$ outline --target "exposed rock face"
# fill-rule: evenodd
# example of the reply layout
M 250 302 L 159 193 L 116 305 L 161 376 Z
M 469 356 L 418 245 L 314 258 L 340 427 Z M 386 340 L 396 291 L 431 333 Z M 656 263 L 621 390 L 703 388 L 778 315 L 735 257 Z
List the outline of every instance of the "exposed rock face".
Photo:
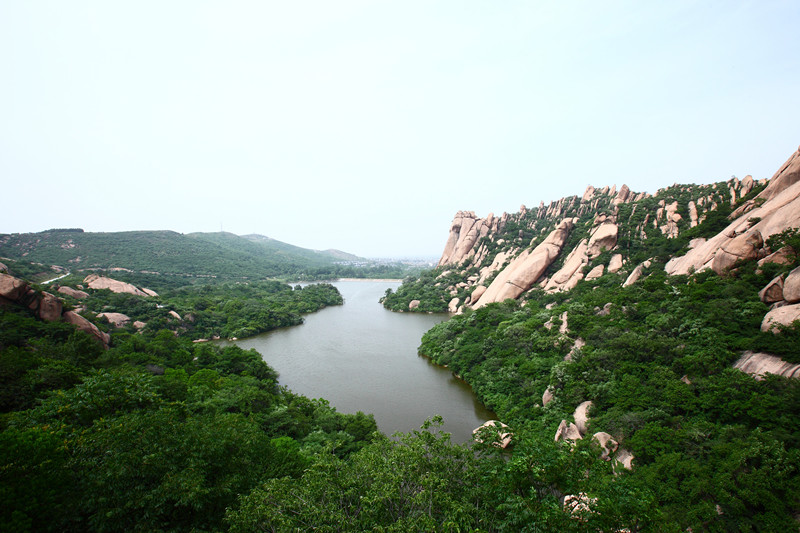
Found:
M 634 283 L 639 280 L 645 269 L 651 267 L 651 260 L 645 261 L 634 269 L 623 284 L 622 286 L 626 287 Z
M 454 218 L 446 245 L 438 264 L 439 266 L 450 265 L 457 265 L 468 258 L 478 240 L 486 235 L 491 231 L 497 231 L 502 221 L 490 213 L 486 219 L 478 218 L 473 211 L 459 211 Z
M 473 302 L 477 302 L 487 289 L 486 287 L 482 285 L 478 285 L 473 291 L 471 295 L 471 301 Z
M 792 227 L 800 227 L 800 150 L 793 154 L 771 179 L 766 188 L 756 196 L 756 200 L 762 199 L 764 203 L 741 215 L 717 235 L 703 244 L 692 249 L 685 256 L 674 258 L 667 263 L 665 269 L 669 275 L 686 274 L 691 270 L 697 271 L 714 266 L 715 271 L 720 271 L 730 266 L 732 259 L 752 256 L 752 247 L 759 238 L 762 243 L 772 235 Z M 722 249 L 727 253 L 716 262 L 715 257 Z M 748 236 L 753 236 L 756 241 L 747 243 Z M 739 239 L 734 245 L 728 246 L 734 239 Z M 754 225 L 751 220 L 759 220 Z
M 553 392 L 551 387 L 548 387 L 544 392 L 542 398 L 542 405 L 545 406 L 553 400 L 554 396 Z
M 621 269 L 623 265 L 623 256 L 620 254 L 614 254 L 611 258 L 609 263 L 608 272 L 615 273 Z
M 486 434 L 490 432 L 496 432 L 496 436 L 492 444 L 497 447 L 504 449 L 510 445 L 513 435 L 510 431 L 506 431 L 509 429 L 507 425 L 497 420 L 489 420 L 479 427 L 473 430 L 473 437 L 478 442 L 484 442 L 483 439 Z
M 585 401 L 579 404 L 574 413 L 575 424 L 578 430 L 582 436 L 587 434 L 587 424 L 589 419 L 588 412 L 592 405 L 592 401 Z
M 22 280 L 7 274 L 0 274 L 0 297 L 13 301 L 19 301 L 27 292 L 29 288 L 28 284 Z
M 792 304 L 774 308 L 767 313 L 764 318 L 761 325 L 761 330 L 766 332 L 767 331 L 778 332 L 778 326 L 789 326 L 795 321 L 800 320 L 800 304 Z
M 141 296 L 149 296 L 148 294 L 132 285 L 128 283 L 101 276 L 92 273 L 83 280 L 91 289 L 107 289 L 117 293 L 126 293 Z
M 554 440 L 557 442 L 562 441 L 573 441 L 581 440 L 582 436 L 576 425 L 572 423 L 568 423 L 563 419 L 557 429 Z
M 586 275 L 585 280 L 589 281 L 600 278 L 603 275 L 605 267 L 602 264 L 595 267 Z
M 83 299 L 89 296 L 88 293 L 65 286 L 61 286 L 58 288 L 58 292 L 77 299 Z
M 592 436 L 599 444 L 601 448 L 601 459 L 605 461 L 609 461 L 613 453 L 617 451 L 619 445 L 617 441 L 613 439 L 611 435 L 605 432 L 597 432 Z
M 583 239 L 567 257 L 562 268 L 557 271 L 548 281 L 544 289 L 549 292 L 570 290 L 583 278 L 582 267 L 588 263 L 588 241 Z
M 51 322 L 60 320 L 61 318 L 63 307 L 61 300 L 52 294 L 45 292 L 43 292 L 41 296 L 41 300 L 39 301 L 37 315 L 43 320 Z
M 782 293 L 783 299 L 790 303 L 800 302 L 800 266 L 791 271 L 784 282 Z
M 592 258 L 596 257 L 605 250 L 613 249 L 617 242 L 618 234 L 618 226 L 614 223 L 604 223 L 596 228 L 591 235 L 588 245 L 588 256 Z
M 733 367 L 739 369 L 748 374 L 753 376 L 757 379 L 763 379 L 764 374 L 773 374 L 789 378 L 800 378 L 800 364 L 793 364 L 785 362 L 781 358 L 768 354 L 747 351 L 743 353 L 739 360 L 737 360 Z
M 632 462 L 634 458 L 633 454 L 629 451 L 623 448 L 619 448 L 616 454 L 615 459 L 623 467 L 628 470 L 632 470 Z
M 792 253 L 788 247 L 784 247 L 775 252 L 774 252 L 759 260 L 757 265 L 762 266 L 767 263 L 784 264 L 789 264 L 793 261 L 792 257 Z
M 763 246 L 764 241 L 760 232 L 756 229 L 744 234 L 737 236 L 724 245 L 715 255 L 711 267 L 716 273 L 720 274 L 733 267 L 736 262 L 756 259 L 758 256 L 758 252 Z
M 767 304 L 770 304 L 784 300 L 783 293 L 783 288 L 784 284 L 782 275 L 775 278 L 759 292 L 759 297 L 761 301 Z
M 111 337 L 106 333 L 102 332 L 93 324 L 83 317 L 72 311 L 66 311 L 62 316 L 65 321 L 76 326 L 79 329 L 91 335 L 101 342 L 107 348 Z
M 458 310 L 458 306 L 460 302 L 460 298 L 454 298 L 449 302 L 448 307 L 448 311 L 451 313 L 456 313 Z
M 107 313 L 99 313 L 97 316 L 105 319 L 116 327 L 119 328 L 124 327 L 130 321 L 130 317 L 121 313 L 117 313 L 109 312 Z
M 562 221 L 555 230 L 553 230 L 543 242 L 531 251 L 524 251 L 496 277 L 474 306 L 476 309 L 494 302 L 501 302 L 508 298 L 515 299 L 524 292 L 530 289 L 559 254 L 574 224 L 573 220 L 569 218 Z
M 413 301 L 409 302 L 409 310 L 412 310 L 418 308 L 421 302 L 419 301 L 421 300 L 411 300 Z

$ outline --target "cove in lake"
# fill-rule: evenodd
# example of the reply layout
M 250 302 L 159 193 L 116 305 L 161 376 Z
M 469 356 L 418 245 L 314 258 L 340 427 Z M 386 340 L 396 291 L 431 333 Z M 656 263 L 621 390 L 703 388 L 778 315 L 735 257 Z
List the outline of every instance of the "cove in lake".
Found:
M 388 288 L 396 289 L 400 283 L 383 281 L 340 281 L 333 283 L 345 299 L 344 306 L 330 307 L 306 316 L 304 324 L 236 341 L 244 349 L 255 348 L 280 375 L 279 382 L 294 391 L 311 398 L 324 398 L 341 413 L 353 413 L 360 411 L 373 414 L 380 430 L 389 435 L 398 431 L 407 432 L 419 428 L 426 419 L 438 414 L 444 418 L 443 430 L 451 433 L 453 442 L 465 442 L 471 438 L 472 430 L 496 416 L 478 402 L 469 386 L 446 369 L 436 365 L 417 353 L 422 335 L 437 323 L 447 319 L 447 315 L 433 315 L 414 313 L 395 313 L 384 309 L 378 301 Z

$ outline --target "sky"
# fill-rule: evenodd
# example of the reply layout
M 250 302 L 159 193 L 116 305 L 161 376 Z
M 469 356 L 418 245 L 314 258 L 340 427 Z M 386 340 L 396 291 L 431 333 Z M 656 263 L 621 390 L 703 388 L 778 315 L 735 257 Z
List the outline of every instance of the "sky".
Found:
M 183 233 L 226 231 L 241 235 L 256 233 L 310 249 L 338 249 L 366 257 L 439 257 L 454 215 L 459 209 L 497 215 L 583 193 L 587 186 L 627 185 L 636 192 L 652 192 L 675 183 L 709 183 L 739 177 L 769 178 L 800 145 L 800 2 L 763 0 L 583 1 L 255 1 L 19 2 L 0 0 L 0 234 L 79 226 L 88 231 L 171 230 Z

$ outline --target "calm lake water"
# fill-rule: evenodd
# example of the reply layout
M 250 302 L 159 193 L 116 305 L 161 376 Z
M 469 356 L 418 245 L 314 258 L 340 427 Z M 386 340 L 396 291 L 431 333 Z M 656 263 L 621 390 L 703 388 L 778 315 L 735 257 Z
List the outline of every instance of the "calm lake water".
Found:
M 417 353 L 422 335 L 434 325 L 446 319 L 447 315 L 434 315 L 411 313 L 394 313 L 386 310 L 377 302 L 389 287 L 396 289 L 400 282 L 372 281 L 342 281 L 334 283 L 345 299 L 344 305 L 324 309 L 306 316 L 304 324 L 237 341 L 240 348 L 255 348 L 280 375 L 279 382 L 296 392 L 312 398 L 324 398 L 340 412 L 353 413 L 360 411 L 373 414 L 381 431 L 389 435 L 397 431 L 405 432 L 419 428 L 425 419 L 437 414 L 444 418 L 444 430 L 451 433 L 453 442 L 464 442 L 470 439 L 472 430 L 487 420 L 494 418 L 494 414 L 479 403 L 466 383 L 454 377 L 450 371 L 435 365 Z

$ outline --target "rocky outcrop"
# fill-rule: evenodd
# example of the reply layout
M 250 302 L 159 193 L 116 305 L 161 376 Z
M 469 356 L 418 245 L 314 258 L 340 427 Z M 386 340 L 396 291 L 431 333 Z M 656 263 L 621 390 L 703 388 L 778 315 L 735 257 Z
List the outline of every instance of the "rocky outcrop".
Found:
M 111 324 L 115 326 L 113 327 L 120 328 L 124 327 L 132 320 L 126 315 L 121 313 L 107 312 L 97 314 L 97 318 L 104 318 Z
M 133 285 L 128 283 L 116 280 L 95 274 L 91 274 L 84 279 L 84 281 L 91 289 L 107 289 L 117 293 L 124 293 L 147 297 L 156 294 L 152 291 L 144 292 Z
M 604 251 L 613 249 L 617 242 L 619 227 L 614 223 L 608 222 L 600 225 L 592 231 L 588 244 L 588 254 L 589 258 L 594 258 Z
M 507 217 L 504 213 L 502 218 L 497 218 L 491 213 L 484 219 L 477 217 L 473 211 L 459 211 L 453 220 L 443 254 L 438 262 L 438 266 L 457 265 L 461 263 L 473 253 L 475 245 L 479 240 L 490 232 L 497 232 L 502 226 Z
M 62 315 L 63 307 L 62 301 L 54 295 L 47 292 L 42 292 L 36 310 L 37 315 L 43 320 L 50 322 L 60 320 Z
M 574 442 L 583 438 L 575 423 L 569 423 L 565 420 L 562 420 L 557 429 L 554 439 L 557 442 L 565 441 L 570 441 Z
M 86 292 L 65 286 L 61 286 L 56 290 L 60 293 L 74 298 L 80 300 L 88 297 L 89 296 Z
M 769 354 L 747 351 L 734 363 L 733 367 L 742 371 L 758 379 L 763 379 L 765 374 L 772 374 L 790 378 L 800 378 L 800 364 L 793 364 L 785 362 L 780 358 Z
M 413 310 L 418 308 L 421 302 L 419 301 L 421 300 L 413 300 L 409 302 L 409 310 Z
M 628 277 L 622 286 L 625 287 L 629 286 L 637 282 L 641 277 L 645 269 L 650 267 L 652 263 L 648 260 L 642 263 L 635 268 Z
M 790 272 L 783 283 L 782 294 L 784 300 L 790 303 L 800 302 L 800 266 Z
M 608 268 L 608 272 L 615 273 L 621 269 L 624 263 L 623 260 L 623 256 L 620 254 L 614 254 L 611 258 L 609 262 Z
M 22 280 L 7 274 L 0 274 L 0 297 L 7 300 L 16 302 L 20 301 L 29 289 L 28 284 Z
M 584 278 L 588 281 L 594 280 L 600 278 L 603 274 L 605 269 L 604 265 L 600 264 L 593 268 Z
M 723 246 L 715 255 L 712 262 L 711 267 L 718 275 L 733 267 L 737 262 L 757 259 L 759 251 L 763 246 L 764 240 L 759 231 L 755 229 L 732 239 Z
M 494 302 L 501 302 L 509 298 L 516 299 L 524 292 L 530 289 L 559 254 L 574 224 L 573 219 L 564 219 L 548 236 L 543 242 L 531 251 L 525 250 L 505 268 L 497 276 L 473 307 L 478 308 Z
M 557 271 L 548 281 L 544 288 L 547 292 L 563 291 L 570 290 L 576 286 L 578 282 L 583 278 L 582 269 L 588 262 L 588 242 L 585 238 L 573 249 L 567 257 L 562 268 Z
M 788 228 L 800 227 L 800 149 L 790 157 L 771 179 L 765 189 L 754 198 L 754 208 L 739 216 L 718 234 L 700 245 L 693 248 L 684 256 L 674 258 L 667 263 L 665 269 L 669 275 L 685 274 L 713 267 L 719 273 L 739 259 L 750 259 L 758 256 L 758 251 L 769 237 Z
M 770 304 L 784 300 L 783 291 L 784 282 L 783 280 L 783 276 L 779 276 L 775 278 L 759 292 L 759 297 L 763 303 Z
M 458 311 L 460 300 L 460 299 L 456 297 L 456 298 L 451 299 L 449 303 L 448 304 L 448 312 L 453 313 L 459 312 Z
M 544 392 L 542 398 L 542 405 L 545 406 L 552 401 L 554 397 L 553 390 L 550 386 Z
M 39 292 L 30 287 L 28 283 L 18 278 L 5 274 L 0 274 L 0 303 L 16 305 L 28 308 L 40 319 L 46 321 L 57 321 L 62 320 L 72 324 L 96 338 L 107 348 L 110 338 L 108 334 L 102 332 L 93 324 L 73 311 L 64 312 L 63 303 L 57 296 L 47 292 Z
M 106 333 L 100 331 L 96 326 L 86 319 L 73 311 L 66 311 L 62 316 L 65 321 L 75 326 L 80 330 L 85 332 L 92 336 L 102 343 L 107 348 L 110 341 L 110 336 Z
M 613 439 L 611 435 L 605 432 L 598 432 L 593 434 L 592 438 L 597 441 L 601 449 L 601 459 L 605 461 L 611 460 L 611 456 L 616 452 L 619 447 L 619 445 L 617 441 Z
M 491 437 L 491 444 L 497 447 L 504 449 L 508 447 L 512 442 L 513 434 L 509 431 L 509 427 L 505 424 L 496 420 L 490 420 L 473 430 L 473 437 L 475 441 L 483 443 Z
M 761 325 L 761 331 L 765 332 L 770 331 L 776 333 L 780 330 L 780 326 L 791 326 L 796 321 L 800 320 L 800 304 L 793 304 L 774 308 L 767 313 L 764 318 Z
M 592 401 L 584 401 L 576 408 L 573 415 L 575 422 L 575 424 L 582 436 L 587 434 L 587 424 L 589 419 L 588 412 L 592 405 Z

